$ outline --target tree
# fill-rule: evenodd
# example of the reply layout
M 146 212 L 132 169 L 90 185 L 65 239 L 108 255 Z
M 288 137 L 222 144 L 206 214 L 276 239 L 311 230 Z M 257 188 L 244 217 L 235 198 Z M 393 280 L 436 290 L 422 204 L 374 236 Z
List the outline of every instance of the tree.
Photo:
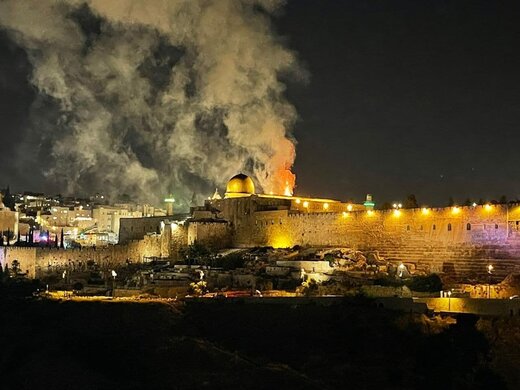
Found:
M 4 205 L 12 211 L 15 211 L 15 200 L 14 196 L 10 193 L 10 188 L 8 185 L 7 188 L 2 192 L 3 194 L 3 201 Z
M 463 205 L 466 206 L 471 206 L 472 204 L 472 202 L 470 198 L 467 198 L 464 203 Z
M 204 295 L 204 294 L 208 292 L 207 284 L 205 281 L 199 280 L 201 281 L 189 283 L 191 284 L 190 285 L 188 289 L 188 293 L 191 295 L 199 297 Z
M 18 260 L 13 260 L 12 265 L 12 271 L 15 275 L 19 273 L 21 271 L 20 268 L 20 264 Z
M 416 276 L 412 278 L 406 283 L 409 288 L 414 291 L 423 292 L 436 292 L 442 290 L 443 286 L 442 281 L 437 274 L 432 274 L 425 276 Z
M 10 237 L 11 233 L 9 228 L 8 227 L 7 234 L 7 246 L 10 246 Z
M 454 201 L 453 197 L 450 196 L 448 202 L 448 207 L 450 207 L 455 205 L 455 201 Z
M 403 207 L 408 209 L 413 208 L 417 208 L 419 207 L 418 203 L 414 194 L 409 194 L 411 195 L 408 195 L 404 202 Z
M 392 205 L 388 202 L 386 202 L 382 204 L 379 208 L 382 210 L 388 210 L 392 208 Z
M 209 263 L 211 259 L 212 255 L 210 250 L 206 247 L 198 242 L 194 242 L 194 243 L 185 248 L 180 251 L 182 255 L 187 261 L 188 264 L 196 264 L 205 265 Z
M 61 237 L 60 244 L 60 248 L 64 249 L 64 231 L 62 227 L 61 232 Z
M 499 203 L 502 204 L 506 204 L 507 202 L 507 197 L 506 195 L 502 195 L 499 200 Z

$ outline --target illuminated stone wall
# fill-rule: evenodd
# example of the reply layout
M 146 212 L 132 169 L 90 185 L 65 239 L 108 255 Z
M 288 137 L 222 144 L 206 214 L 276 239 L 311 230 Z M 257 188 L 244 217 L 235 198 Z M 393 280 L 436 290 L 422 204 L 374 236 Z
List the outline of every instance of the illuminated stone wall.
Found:
M 13 261 L 17 259 L 20 264 L 20 268 L 22 272 L 26 272 L 30 277 L 34 277 L 35 273 L 36 263 L 36 248 L 29 248 L 7 247 L 0 247 L 0 263 L 3 269 L 5 269 L 6 264 L 10 267 L 12 267 Z
M 14 260 L 16 260 L 20 263 L 20 268 L 22 272 L 27 272 L 28 276 L 32 278 L 37 277 L 43 273 L 64 267 L 80 268 L 86 264 L 89 260 L 94 260 L 100 267 L 110 267 L 125 264 L 127 260 L 134 262 L 142 262 L 145 258 L 154 257 L 163 257 L 169 254 L 162 251 L 164 247 L 161 242 L 162 237 L 158 235 L 147 236 L 142 240 L 130 242 L 124 245 L 118 245 L 99 248 L 68 249 L 54 248 L 39 248 L 5 247 L 0 248 L 0 261 L 3 268 L 7 263 L 11 268 Z
M 187 240 L 188 244 L 192 244 L 195 242 L 214 248 L 223 248 L 231 246 L 231 232 L 228 223 L 224 222 L 189 222 L 187 230 Z
M 7 232 L 8 229 L 15 237 L 18 233 L 18 212 L 11 211 L 5 207 L 4 209 L 0 209 L 0 232 Z
M 159 233 L 161 228 L 161 222 L 165 220 L 165 217 L 145 217 L 143 218 L 125 218 L 120 220 L 119 237 L 119 243 L 123 244 L 133 240 L 139 240 L 143 238 L 147 233 Z
M 512 272 L 520 272 L 520 206 L 491 205 L 485 206 L 452 208 L 420 209 L 340 213 L 296 213 L 285 210 L 255 212 L 242 218 L 240 230 L 234 232 L 234 246 L 256 246 L 291 247 L 295 245 L 310 246 L 344 246 L 364 250 L 378 250 L 381 255 L 392 261 L 409 263 L 411 267 L 422 268 L 428 271 L 458 274 L 485 274 L 485 266 L 489 263 L 494 264 L 496 277 Z

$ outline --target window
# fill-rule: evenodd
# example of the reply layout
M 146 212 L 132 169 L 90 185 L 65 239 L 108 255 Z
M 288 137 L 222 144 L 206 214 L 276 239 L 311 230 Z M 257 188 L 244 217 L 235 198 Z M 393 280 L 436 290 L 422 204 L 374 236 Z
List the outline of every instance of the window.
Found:
M 408 224 L 407 226 L 407 231 L 411 230 L 410 229 L 410 226 Z
M 420 228 L 421 232 L 423 229 L 423 225 L 421 225 Z
M 498 229 L 498 224 L 495 224 L 495 229 Z
M 447 227 L 447 230 L 450 231 L 452 230 L 452 226 L 450 222 Z
M 471 229 L 471 224 L 469 223 L 467 223 L 466 228 L 466 230 L 470 231 Z
M 436 225 L 434 224 L 433 223 L 432 230 L 436 230 Z

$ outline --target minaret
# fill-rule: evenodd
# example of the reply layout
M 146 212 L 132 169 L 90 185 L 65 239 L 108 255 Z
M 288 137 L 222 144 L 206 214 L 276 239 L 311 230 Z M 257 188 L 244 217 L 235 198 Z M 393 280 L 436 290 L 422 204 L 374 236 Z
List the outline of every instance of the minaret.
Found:
M 164 200 L 166 207 L 166 215 L 168 216 L 172 216 L 173 214 L 173 204 L 175 201 L 172 194 L 170 194 L 169 197 L 165 198 Z
M 366 199 L 366 200 L 363 204 L 367 210 L 373 210 L 375 205 L 371 194 L 367 194 Z

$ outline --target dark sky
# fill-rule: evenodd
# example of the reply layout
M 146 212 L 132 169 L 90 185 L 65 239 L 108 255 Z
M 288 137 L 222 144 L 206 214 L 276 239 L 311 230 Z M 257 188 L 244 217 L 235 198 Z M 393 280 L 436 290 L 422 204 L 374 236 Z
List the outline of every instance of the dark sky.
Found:
M 402 200 L 408 193 L 414 193 L 421 204 L 444 205 L 450 196 L 461 203 L 467 198 L 492 200 L 505 193 L 510 199 L 520 197 L 520 134 L 518 127 L 520 120 L 520 7 L 518 1 L 381 0 L 377 1 L 293 0 L 288 2 L 284 14 L 275 21 L 276 28 L 299 57 L 311 75 L 308 84 L 289 84 L 288 97 L 301 115 L 294 132 L 298 142 L 296 168 L 298 194 L 360 200 L 370 192 L 378 202 Z M 16 191 L 46 189 L 36 167 L 34 172 L 18 172 L 11 156 L 23 133 L 31 103 L 35 95 L 27 80 L 31 69 L 22 50 L 12 43 L 4 33 L 0 33 L 0 185 L 10 184 Z
M 520 197 L 520 22 L 519 1 L 455 1 L 433 0 L 328 1 L 294 0 L 289 2 L 285 15 L 279 20 L 278 27 L 306 65 L 311 75 L 309 85 L 289 88 L 289 96 L 301 116 L 295 133 L 298 140 L 296 170 L 299 192 L 326 195 L 342 199 L 352 196 L 358 199 L 370 192 L 378 202 L 399 200 L 413 192 L 421 203 L 443 205 L 451 195 L 461 203 L 466 197 L 492 199 L 506 193 L 510 199 Z

